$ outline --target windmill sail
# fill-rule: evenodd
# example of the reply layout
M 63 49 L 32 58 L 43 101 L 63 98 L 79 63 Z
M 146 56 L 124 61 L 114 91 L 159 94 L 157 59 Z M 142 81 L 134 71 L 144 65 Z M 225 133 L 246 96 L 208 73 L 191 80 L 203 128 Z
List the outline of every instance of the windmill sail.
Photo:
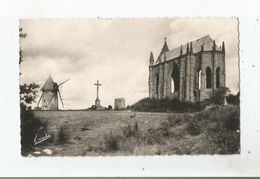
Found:
M 63 101 L 59 90 L 58 92 L 59 96 L 63 107 L 64 107 Z
M 71 79 L 68 79 L 58 85 L 59 86 L 60 86 L 70 80 Z
M 40 96 L 40 98 L 37 104 L 37 109 L 39 106 L 39 104 L 42 98 L 43 94 Z
M 52 100 L 56 95 L 57 94 L 53 94 L 53 95 L 50 99 L 48 103 L 47 108 L 49 106 Z

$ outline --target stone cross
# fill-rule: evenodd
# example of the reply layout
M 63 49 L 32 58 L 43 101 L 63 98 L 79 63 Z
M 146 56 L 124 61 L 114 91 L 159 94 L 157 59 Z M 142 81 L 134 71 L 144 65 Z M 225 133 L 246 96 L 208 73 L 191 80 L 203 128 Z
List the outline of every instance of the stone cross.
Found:
M 100 85 L 99 80 L 97 80 L 97 83 L 93 84 L 97 86 L 97 99 L 99 99 L 99 86 L 101 86 L 101 83 Z

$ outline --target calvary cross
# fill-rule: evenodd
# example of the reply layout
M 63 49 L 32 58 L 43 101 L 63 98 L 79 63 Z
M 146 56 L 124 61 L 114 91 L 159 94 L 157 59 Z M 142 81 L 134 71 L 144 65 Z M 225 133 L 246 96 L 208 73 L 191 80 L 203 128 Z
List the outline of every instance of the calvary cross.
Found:
M 99 99 L 99 86 L 101 86 L 101 83 L 100 85 L 99 80 L 97 80 L 97 83 L 93 84 L 97 86 L 97 99 Z

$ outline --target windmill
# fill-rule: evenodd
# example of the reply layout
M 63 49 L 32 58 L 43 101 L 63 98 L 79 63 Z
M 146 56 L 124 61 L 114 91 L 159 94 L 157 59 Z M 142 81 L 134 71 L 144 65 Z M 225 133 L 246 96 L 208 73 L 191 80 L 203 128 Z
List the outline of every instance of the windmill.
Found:
M 41 109 L 44 110 L 58 110 L 58 99 L 59 97 L 63 107 L 64 107 L 63 101 L 59 90 L 59 87 L 65 83 L 65 82 L 69 81 L 69 79 L 59 84 L 58 84 L 55 82 L 53 80 L 51 76 L 49 76 L 49 77 L 44 84 L 41 89 L 42 93 L 42 94 L 37 104 L 37 109 L 41 100 L 42 101 L 42 105 Z

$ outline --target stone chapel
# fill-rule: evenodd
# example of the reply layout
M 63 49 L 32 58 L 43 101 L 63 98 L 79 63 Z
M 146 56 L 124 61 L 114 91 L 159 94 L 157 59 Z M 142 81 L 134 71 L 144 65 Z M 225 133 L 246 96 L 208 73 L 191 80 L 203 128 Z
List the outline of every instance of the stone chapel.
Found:
M 215 41 L 208 35 L 173 49 L 169 50 L 166 40 L 156 61 L 155 62 L 153 52 L 150 53 L 149 78 L 149 98 L 162 99 L 166 98 L 175 99 L 182 101 L 198 102 L 210 97 L 215 90 L 221 87 L 225 87 L 226 76 L 225 71 L 225 45 L 223 41 L 222 46 L 216 45 Z

